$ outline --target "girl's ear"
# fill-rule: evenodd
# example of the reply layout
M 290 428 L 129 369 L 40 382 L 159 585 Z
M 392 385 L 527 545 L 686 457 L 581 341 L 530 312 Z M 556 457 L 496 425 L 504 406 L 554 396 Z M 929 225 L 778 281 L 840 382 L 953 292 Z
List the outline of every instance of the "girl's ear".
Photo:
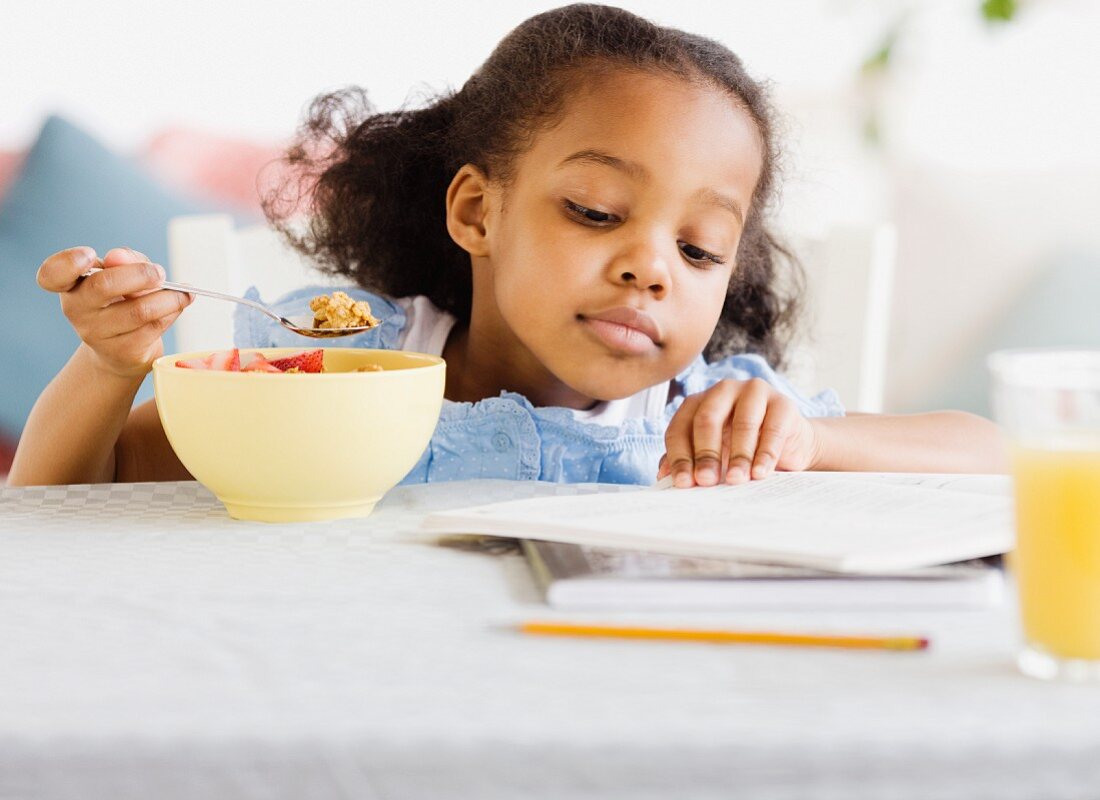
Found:
M 446 219 L 448 232 L 456 244 L 473 256 L 489 256 L 489 249 L 485 221 L 489 206 L 488 199 L 490 188 L 488 179 L 481 170 L 470 164 L 465 164 L 458 171 L 449 185 L 446 197 Z

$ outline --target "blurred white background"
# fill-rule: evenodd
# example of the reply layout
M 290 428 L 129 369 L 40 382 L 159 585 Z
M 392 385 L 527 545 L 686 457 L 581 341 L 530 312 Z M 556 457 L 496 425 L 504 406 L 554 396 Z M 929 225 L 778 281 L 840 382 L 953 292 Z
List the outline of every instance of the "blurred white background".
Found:
M 1014 18 L 1003 23 L 983 19 L 980 0 L 676 0 L 626 0 L 618 4 L 651 19 L 719 39 L 740 55 L 754 74 L 771 80 L 788 128 L 787 184 L 779 217 L 788 231 L 815 232 L 836 224 L 893 219 L 900 228 L 886 405 L 891 410 L 914 410 L 961 399 L 950 391 L 973 369 L 973 357 L 1006 323 L 1003 316 L 1036 292 L 1031 284 L 1063 259 L 1084 257 L 1100 268 L 1100 52 L 1093 39 L 1100 28 L 1100 4 L 1092 0 L 1020 0 Z M 380 109 L 392 108 L 417 91 L 458 87 L 507 31 L 526 17 L 561 3 L 520 0 L 458 3 L 313 0 L 252 2 L 197 0 L 164 6 L 139 0 L 84 2 L 6 0 L 0 13 L 0 150 L 27 146 L 47 113 L 62 113 L 122 152 L 136 147 L 159 129 L 179 125 L 265 142 L 280 142 L 293 131 L 308 100 L 320 91 L 354 83 L 366 86 Z M 860 68 L 890 38 L 889 59 L 869 72 Z M 874 116 L 878 142 L 866 135 L 870 116 Z

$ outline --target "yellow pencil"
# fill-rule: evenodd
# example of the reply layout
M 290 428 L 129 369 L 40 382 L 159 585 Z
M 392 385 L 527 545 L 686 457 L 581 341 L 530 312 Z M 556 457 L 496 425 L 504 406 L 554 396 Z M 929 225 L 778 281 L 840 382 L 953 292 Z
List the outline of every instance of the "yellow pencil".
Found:
M 861 636 L 822 634 L 799 634 L 757 631 L 741 631 L 706 629 L 661 628 L 529 620 L 519 623 L 518 631 L 528 634 L 567 636 L 690 641 L 729 644 L 752 644 L 829 647 L 910 651 L 928 649 L 929 639 L 915 636 Z

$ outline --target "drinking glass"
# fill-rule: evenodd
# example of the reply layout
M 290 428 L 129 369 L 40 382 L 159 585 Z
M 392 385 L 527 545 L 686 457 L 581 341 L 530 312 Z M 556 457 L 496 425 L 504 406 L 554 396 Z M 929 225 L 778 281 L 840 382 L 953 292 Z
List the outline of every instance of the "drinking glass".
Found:
M 1024 644 L 1017 661 L 1022 672 L 1037 678 L 1100 682 L 1100 351 L 1072 350 L 1012 350 L 993 353 L 988 362 L 993 378 L 993 402 L 995 417 L 1008 436 L 1014 485 L 1017 542 L 1012 561 L 1018 584 Z

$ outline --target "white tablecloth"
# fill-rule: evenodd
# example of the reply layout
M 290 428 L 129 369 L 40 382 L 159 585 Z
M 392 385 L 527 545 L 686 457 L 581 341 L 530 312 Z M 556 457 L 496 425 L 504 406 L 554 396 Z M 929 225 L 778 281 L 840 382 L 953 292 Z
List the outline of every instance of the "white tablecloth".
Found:
M 547 613 L 521 558 L 436 546 L 416 527 L 424 511 L 538 494 L 596 490 L 526 483 L 474 482 L 397 489 L 366 520 L 274 526 L 230 520 L 208 491 L 193 482 L 0 490 L 0 799 L 13 798 L 294 798 L 733 798 L 999 798 L 1100 798 L 1100 688 L 1037 682 L 1018 675 L 1012 662 L 1017 638 L 1012 605 L 977 612 L 893 613 L 753 613 L 643 618 L 652 621 L 785 629 L 927 633 L 934 643 L 926 654 L 519 637 L 501 623 Z

